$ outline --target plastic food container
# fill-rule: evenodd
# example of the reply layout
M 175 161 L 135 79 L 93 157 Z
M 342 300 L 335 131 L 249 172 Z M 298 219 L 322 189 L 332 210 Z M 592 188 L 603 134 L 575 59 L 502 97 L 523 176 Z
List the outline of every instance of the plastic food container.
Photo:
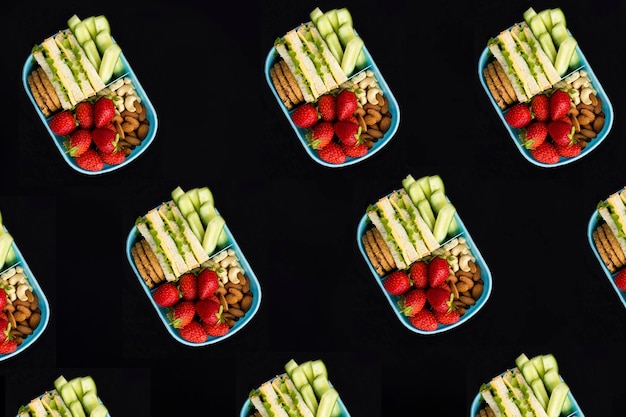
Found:
M 238 332 L 251 321 L 258 311 L 262 297 L 262 291 L 258 280 L 240 248 L 226 224 L 224 227 L 228 240 L 227 246 L 215 253 L 212 257 L 216 256 L 220 253 L 227 250 L 232 249 L 235 253 L 247 279 L 250 281 L 250 288 L 253 295 L 253 300 L 251 306 L 244 316 L 239 319 L 226 335 L 217 337 L 208 337 L 207 341 L 200 343 L 193 343 L 186 340 L 181 337 L 177 329 L 170 325 L 167 316 L 168 308 L 164 308 L 155 303 L 152 296 L 153 291 L 146 285 L 138 271 L 133 259 L 131 252 L 132 247 L 141 236 L 135 225 L 127 236 L 126 247 L 127 258 L 130 265 L 138 279 L 141 286 L 154 308 L 158 316 L 167 330 L 174 339 L 183 344 L 195 347 L 210 345 L 220 342 L 232 336 Z
M 368 257 L 361 239 L 371 224 L 369 219 L 366 214 L 360 219 L 357 230 L 356 238 L 359 249 L 375 280 L 379 286 L 389 305 L 400 322 L 408 329 L 413 332 L 424 335 L 440 333 L 451 330 L 461 325 L 477 314 L 483 307 L 489 298 L 492 290 L 492 278 L 491 273 L 479 250 L 457 212 L 455 218 L 459 226 L 459 233 L 455 236 L 442 244 L 442 247 L 449 241 L 455 238 L 465 238 L 466 242 L 470 249 L 471 253 L 475 258 L 475 264 L 481 268 L 481 278 L 484 282 L 483 293 L 474 305 L 470 306 L 456 323 L 448 325 L 439 324 L 438 329 L 431 331 L 425 331 L 417 328 L 412 325 L 408 317 L 401 313 L 398 303 L 400 297 L 388 293 L 384 287 L 384 281 L 387 276 L 381 278 L 374 268 Z
M 597 211 L 594 211 L 590 218 L 588 223 L 587 234 L 589 244 L 608 280 L 610 284 L 613 288 L 617 294 L 617 295 L 626 309 L 626 291 L 623 291 L 618 288 L 614 281 L 614 278 L 617 273 L 611 273 L 605 264 L 600 255 L 593 239 L 593 232 L 603 221 L 598 215 Z
M 21 253 L 14 241 L 12 245 L 17 261 L 14 265 L 5 265 L 5 267 L 0 273 L 2 274 L 8 271 L 12 268 L 23 267 L 23 272 L 27 278 L 28 282 L 33 288 L 32 292 L 37 295 L 39 308 L 41 312 L 41 317 L 39 325 L 34 329 L 32 334 L 25 338 L 16 351 L 9 354 L 0 355 L 0 362 L 19 354 L 36 342 L 45 330 L 48 324 L 50 311 L 48 301 L 40 286 Z
M 240 413 L 240 417 L 249 417 L 253 416 L 255 409 L 250 400 L 251 399 L 246 399 L 246 400 L 242 408 Z M 342 400 L 340 395 L 337 402 L 341 412 L 340 417 L 349 417 L 351 416 Z M 330 380 L 329 384 L 332 388 L 332 383 Z
M 479 392 L 474 399 L 472 403 L 471 408 L 470 417 L 477 417 L 480 410 L 484 404 L 484 400 Z M 568 394 L 569 401 L 572 403 L 573 412 L 564 417 L 584 417 L 584 415 L 578 404 L 570 391 Z
M 270 69 L 276 63 L 279 56 L 272 46 L 266 58 L 265 65 L 265 77 L 267 82 L 279 105 L 300 141 L 304 149 L 313 160 L 322 165 L 332 168 L 337 168 L 352 165 L 362 161 L 372 156 L 381 150 L 384 146 L 388 144 L 397 131 L 400 120 L 400 112 L 397 101 L 388 86 L 380 71 L 372 58 L 365 45 L 362 50 L 366 58 L 367 66 L 359 72 L 372 70 L 378 85 L 383 92 L 383 96 L 389 103 L 389 110 L 392 117 L 391 124 L 388 130 L 383 137 L 377 140 L 372 148 L 363 157 L 355 158 L 348 157 L 344 163 L 340 164 L 331 164 L 321 159 L 317 154 L 316 150 L 311 148 L 308 143 L 306 136 L 307 129 L 300 128 L 293 123 L 290 116 L 293 110 L 288 110 L 281 100 L 272 82 L 270 75 Z M 356 76 L 359 73 L 355 73 L 350 79 Z
M 580 58 L 581 65 L 578 70 L 582 70 L 586 71 L 594 89 L 597 91 L 597 97 L 601 99 L 603 104 L 603 111 L 605 115 L 605 122 L 602 129 L 586 146 L 578 156 L 567 158 L 561 157 L 557 163 L 553 164 L 546 164 L 538 161 L 533 158 L 529 149 L 522 146 L 519 136 L 521 130 L 510 127 L 506 122 L 504 118 L 506 111 L 501 110 L 492 96 L 487 86 L 485 78 L 483 74 L 483 70 L 490 61 L 491 53 L 486 46 L 480 57 L 478 65 L 478 77 L 496 112 L 502 121 L 503 124 L 521 155 L 531 163 L 538 166 L 549 168 L 561 166 L 571 163 L 582 158 L 587 155 L 599 146 L 605 139 L 612 128 L 613 120 L 613 107 L 600 82 L 581 50 L 577 45 L 576 50 Z M 567 78 L 567 74 L 563 78 Z
M 152 104 L 122 51 L 121 58 L 125 73 L 110 82 L 107 86 L 112 85 L 118 78 L 129 78 L 146 112 L 150 127 L 148 134 L 136 148 L 126 158 L 122 163 L 115 165 L 111 165 L 105 164 L 103 169 L 99 171 L 89 171 L 84 169 L 77 165 L 73 157 L 68 154 L 63 144 L 65 137 L 54 134 L 49 127 L 48 119 L 40 110 L 29 88 L 27 78 L 31 71 L 37 67 L 37 63 L 30 54 L 24 63 L 22 74 L 23 86 L 35 110 L 52 139 L 60 154 L 70 167 L 79 172 L 88 175 L 99 175 L 117 170 L 127 165 L 136 159 L 150 146 L 154 139 L 158 128 L 158 120 L 156 112 Z

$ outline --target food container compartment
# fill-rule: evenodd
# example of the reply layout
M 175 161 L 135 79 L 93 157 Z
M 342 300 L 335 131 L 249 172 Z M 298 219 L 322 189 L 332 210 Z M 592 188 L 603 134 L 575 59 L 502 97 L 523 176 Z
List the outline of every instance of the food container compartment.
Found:
M 5 265 L 4 269 L 0 271 L 0 275 L 3 274 L 13 268 L 21 267 L 29 283 L 33 288 L 32 292 L 38 296 L 38 305 L 41 312 L 41 317 L 39 325 L 34 329 L 32 334 L 26 337 L 18 347 L 16 351 L 8 354 L 0 354 L 0 362 L 19 354 L 36 342 L 45 330 L 48 324 L 50 311 L 48 301 L 45 295 L 35 277 L 16 244 L 13 242 L 12 246 L 16 256 L 16 262 L 12 265 Z
M 597 211 L 594 211 L 589 220 L 587 230 L 587 236 L 589 244 L 594 254 L 606 276 L 610 284 L 616 293 L 624 307 L 626 308 L 626 291 L 623 291 L 618 288 L 614 281 L 614 278 L 617 274 L 617 270 L 614 274 L 610 271 L 604 262 L 595 244 L 593 237 L 593 232 L 603 221 L 598 215 Z
M 475 397 L 472 402 L 471 408 L 470 417 L 477 417 L 479 412 L 481 408 L 485 402 L 480 393 L 478 393 Z M 579 405 L 575 399 L 570 391 L 568 394 L 569 401 L 571 402 L 573 410 L 571 413 L 563 417 L 585 417 Z
M 246 399 L 246 400 L 242 408 L 240 413 L 240 417 L 252 417 L 254 414 L 255 408 L 251 403 L 250 399 Z M 341 396 L 340 394 L 337 403 L 341 412 L 339 417 L 349 417 L 351 416 L 342 400 Z M 331 381 L 328 382 L 331 387 L 333 386 Z
M 99 171 L 91 171 L 81 168 L 67 152 L 63 144 L 65 138 L 54 133 L 49 127 L 49 121 L 51 117 L 46 117 L 39 108 L 29 88 L 27 78 L 31 71 L 37 67 L 37 63 L 30 54 L 24 63 L 22 74 L 23 86 L 36 112 L 52 139 L 58 151 L 69 166 L 73 169 L 83 174 L 90 175 L 98 175 L 103 174 L 117 170 L 127 165 L 139 157 L 153 143 L 158 127 L 158 119 L 155 109 L 125 56 L 123 52 L 120 56 L 125 72 L 121 76 L 114 79 L 106 85 L 107 87 L 112 85 L 118 78 L 130 78 L 133 86 L 147 114 L 147 119 L 150 125 L 150 128 L 147 135 L 141 142 L 126 158 L 122 163 L 115 165 L 111 165 L 105 164 L 103 169 Z
M 457 322 L 452 324 L 447 325 L 439 324 L 437 329 L 432 331 L 425 331 L 417 328 L 412 325 L 408 317 L 401 312 L 398 303 L 400 297 L 388 293 L 384 287 L 384 281 L 388 275 L 381 278 L 370 261 L 368 257 L 362 242 L 362 237 L 370 226 L 370 221 L 366 213 L 359 221 L 356 236 L 357 244 L 362 255 L 376 282 L 380 288 L 388 303 L 398 319 L 406 328 L 413 332 L 424 335 L 440 333 L 451 330 L 461 325 L 477 314 L 484 306 L 490 296 L 492 288 L 492 278 L 491 273 L 479 250 L 457 212 L 454 217 L 459 227 L 459 233 L 455 236 L 449 239 L 440 246 L 444 247 L 446 243 L 455 238 L 464 238 L 470 249 L 471 253 L 475 258 L 476 265 L 481 268 L 481 278 L 484 283 L 482 295 L 476 301 L 474 305 L 470 306 Z
M 347 157 L 345 162 L 341 164 L 331 164 L 321 159 L 317 154 L 316 150 L 309 145 L 306 136 L 307 129 L 302 129 L 294 124 L 290 116 L 293 110 L 288 110 L 281 100 L 272 82 L 270 75 L 270 70 L 280 56 L 276 53 L 275 48 L 271 48 L 266 58 L 265 65 L 265 74 L 266 80 L 279 105 L 308 155 L 316 162 L 322 165 L 332 168 L 337 168 L 352 165 L 362 161 L 374 155 L 387 145 L 395 134 L 398 128 L 400 120 L 400 112 L 398 104 L 394 96 L 377 66 L 365 45 L 363 49 L 367 64 L 365 68 L 351 76 L 351 80 L 363 71 L 372 71 L 378 83 L 378 85 L 383 92 L 383 96 L 389 103 L 389 110 L 392 117 L 390 127 L 383 137 L 377 140 L 367 154 L 361 157 L 355 158 Z
M 167 316 L 168 309 L 160 306 L 156 304 L 152 296 L 153 290 L 148 287 L 143 280 L 133 260 L 131 252 L 132 247 L 141 236 L 136 226 L 133 227 L 127 237 L 126 246 L 127 259 L 137 278 L 141 287 L 153 306 L 158 316 L 167 330 L 174 339 L 183 344 L 195 347 L 211 345 L 222 341 L 232 336 L 238 332 L 251 321 L 258 311 L 261 302 L 262 292 L 259 282 L 243 253 L 226 224 L 224 229 L 228 239 L 228 244 L 218 252 L 212 255 L 211 258 L 226 250 L 232 249 L 235 253 L 247 279 L 249 279 L 251 292 L 253 296 L 252 304 L 244 316 L 239 319 L 226 335 L 217 337 L 209 337 L 204 343 L 193 343 L 186 340 L 180 336 L 177 329 L 170 325 Z
M 598 79 L 579 46 L 575 47 L 580 59 L 581 66 L 577 69 L 586 71 L 594 89 L 597 91 L 597 97 L 601 99 L 603 104 L 603 111 L 605 115 L 605 121 L 602 130 L 589 142 L 578 156 L 567 158 L 562 157 L 554 164 L 548 164 L 537 161 L 531 156 L 531 151 L 523 146 L 519 137 L 521 130 L 512 127 L 507 124 L 504 118 L 506 111 L 501 110 L 492 96 L 488 88 L 483 72 L 490 60 L 490 51 L 486 46 L 479 59 L 478 70 L 478 77 L 488 97 L 519 152 L 525 158 L 531 163 L 538 166 L 549 168 L 561 166 L 571 163 L 582 158 L 587 155 L 599 146 L 605 139 L 611 130 L 613 122 L 613 109 L 612 104 Z M 567 78 L 568 74 L 563 77 L 563 79 Z

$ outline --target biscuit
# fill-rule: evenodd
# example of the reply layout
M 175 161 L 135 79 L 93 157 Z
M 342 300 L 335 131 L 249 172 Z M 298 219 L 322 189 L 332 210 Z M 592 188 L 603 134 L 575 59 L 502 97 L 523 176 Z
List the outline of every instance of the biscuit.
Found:
M 291 91 L 295 94 L 296 100 L 293 104 L 299 104 L 304 101 L 304 96 L 294 75 L 290 70 L 287 64 L 283 59 L 279 63 L 282 71 L 289 84 Z
M 379 246 L 373 234 L 373 230 L 369 229 L 366 233 L 365 236 L 368 241 L 369 245 L 373 248 L 375 254 L 384 271 L 387 272 L 391 271 L 393 269 L 385 257 L 382 250 Z
M 600 235 L 600 231 L 603 228 L 599 227 L 592 232 L 592 237 L 597 250 L 603 262 L 612 274 L 616 271 L 616 269 L 609 256 L 602 242 Z
M 38 66 L 37 70 L 40 79 L 54 105 L 52 111 L 56 111 L 62 108 L 61 102 L 53 85 L 51 81 L 47 76 L 42 68 Z
M 615 268 L 619 268 L 621 265 L 619 258 L 610 243 L 609 236 L 612 236 L 610 229 L 601 226 L 597 227 L 598 231 L 598 235 L 600 239 L 600 241 L 604 248 L 611 262 L 615 267 Z
M 141 277 L 144 281 L 147 286 L 152 289 L 155 283 L 151 280 L 150 274 L 144 265 L 143 260 L 140 254 L 139 249 L 142 245 L 136 244 L 131 247 L 131 254 L 133 258 L 136 267 Z
M 153 278 L 153 281 L 157 282 L 161 282 L 165 279 L 165 275 L 157 258 L 155 254 L 146 240 L 142 239 L 140 242 L 142 246 L 143 251 L 146 255 L 147 258 L 155 273 L 156 277 Z
M 280 66 L 275 65 L 270 68 L 270 77 L 275 88 L 281 100 L 288 110 L 290 110 L 293 108 L 293 104 L 286 91 L 283 84 L 283 79 L 282 74 L 278 74 L 277 68 Z
M 390 270 L 395 269 L 396 267 L 395 261 L 384 239 L 377 228 L 375 227 L 371 229 L 377 244 L 390 267 Z
M 487 68 L 493 82 L 500 95 L 506 106 L 511 104 L 516 101 L 514 93 L 512 86 L 510 85 L 510 81 L 503 72 L 501 74 L 498 70 L 498 68 L 503 71 L 501 65 L 497 61 L 493 61 Z M 510 90 L 506 88 L 510 86 Z
M 493 68 L 495 69 L 497 76 L 505 90 L 510 100 L 509 105 L 517 101 L 517 96 L 514 88 L 511 82 L 506 73 L 502 67 L 499 62 L 495 61 L 493 63 Z
M 46 98 L 43 97 L 39 88 L 40 84 L 45 94 L 45 90 L 43 86 L 34 79 L 38 76 L 35 70 L 32 73 L 28 75 L 27 80 L 30 90 L 37 105 L 44 115 L 44 116 L 48 117 L 52 114 L 46 102 Z
M 367 237 L 367 231 L 362 237 L 362 243 L 365 249 L 367 256 L 377 273 L 380 277 L 384 276 L 385 272 L 375 251 L 372 247 Z
M 620 267 L 626 265 L 626 256 L 621 248 L 616 236 L 613 233 L 607 223 L 602 223 L 602 227 L 609 242 L 619 261 L 619 265 L 615 265 Z

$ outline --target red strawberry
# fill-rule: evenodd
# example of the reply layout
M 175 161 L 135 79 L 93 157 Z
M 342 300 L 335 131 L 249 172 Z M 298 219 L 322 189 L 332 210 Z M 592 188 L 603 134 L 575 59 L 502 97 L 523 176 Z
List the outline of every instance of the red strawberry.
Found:
M 364 143 L 358 143 L 353 146 L 347 146 L 342 144 L 342 147 L 347 157 L 356 158 L 358 158 L 364 156 L 368 153 L 369 149 L 367 145 Z
M 543 143 L 547 137 L 548 133 L 547 124 L 542 121 L 536 120 L 530 122 L 520 135 L 520 138 L 524 147 L 528 149 L 533 149 Z
M 112 153 L 118 150 L 118 143 L 119 137 L 116 132 L 115 132 L 103 127 L 92 129 L 92 139 L 97 148 L 103 153 Z
M 409 275 L 405 271 L 397 270 L 393 272 L 384 280 L 383 285 L 387 292 L 393 295 L 399 295 L 403 294 L 408 291 L 411 286 Z
M 531 151 L 531 155 L 536 161 L 547 164 L 553 164 L 559 161 L 560 158 L 555 148 L 550 142 L 545 142 Z
M 552 139 L 555 145 L 567 145 L 573 142 L 573 132 L 572 125 L 566 122 L 559 120 L 553 120 L 547 123 L 547 127 L 548 133 Z
M 94 125 L 94 111 L 93 104 L 89 101 L 84 101 L 77 104 L 74 110 L 74 114 L 79 126 L 86 129 L 91 129 Z
M 120 164 L 125 161 L 126 157 L 126 155 L 121 151 L 117 150 L 110 153 L 106 153 L 99 151 L 99 154 L 103 162 L 104 163 L 110 165 L 116 165 Z
M 556 90 L 551 94 L 549 99 L 550 117 L 551 120 L 556 120 L 560 119 L 565 116 L 571 105 L 571 99 L 569 95 L 566 91 L 562 90 Z
M 230 328 L 228 324 L 225 322 L 221 322 L 214 325 L 203 324 L 204 329 L 208 336 L 217 337 L 225 335 L 229 332 Z
M 410 278 L 414 287 L 419 288 L 425 288 L 429 285 L 428 278 L 428 264 L 424 261 L 419 260 L 410 265 L 409 274 Z
M 313 104 L 309 103 L 304 103 L 299 106 L 292 112 L 291 117 L 292 122 L 297 126 L 301 128 L 309 128 L 316 124 L 318 120 L 319 116 L 316 108 Z
M 566 145 L 555 145 L 555 148 L 559 156 L 566 158 L 571 158 L 580 155 L 582 151 L 582 148 L 579 142 L 573 142 Z
M 344 151 L 340 145 L 336 142 L 331 142 L 322 149 L 317 150 L 319 158 L 324 161 L 331 164 L 340 164 L 344 163 L 346 159 L 346 155 Z
M 309 142 L 310 146 L 314 149 L 322 149 L 330 143 L 334 136 L 334 132 L 333 123 L 326 121 L 322 121 L 315 124 L 307 135 Z
M 218 289 L 219 285 L 219 278 L 216 272 L 209 269 L 205 269 L 201 271 L 197 277 L 197 299 L 203 300 L 209 298 Z
M 196 311 L 203 323 L 211 325 L 215 324 L 219 322 L 223 321 L 222 314 L 223 310 L 223 306 L 218 302 L 212 300 L 206 299 L 202 299 L 195 302 L 195 307 Z
M 530 109 L 527 104 L 521 103 L 516 103 L 510 108 L 504 116 L 506 122 L 510 126 L 514 128 L 522 128 L 528 125 L 531 121 L 532 117 Z
M 537 94 L 531 99 L 530 106 L 533 115 L 535 120 L 545 122 L 549 120 L 550 116 L 550 110 L 549 99 L 546 94 Z
M 75 160 L 78 166 L 86 170 L 91 171 L 101 171 L 104 167 L 104 163 L 101 158 L 96 151 L 92 149 L 88 149 L 88 150 L 78 157 Z
M 426 290 L 426 297 L 428 302 L 432 308 L 436 312 L 445 312 L 454 310 L 456 308 L 453 302 L 454 298 L 454 294 L 452 292 L 440 287 L 431 287 Z
M 622 291 L 626 291 L 626 269 L 621 269 L 616 275 L 614 279 L 614 282 L 617 287 Z
M 353 115 L 358 105 L 358 100 L 356 95 L 353 91 L 344 89 L 337 95 L 336 100 L 336 116 L 337 120 L 345 120 Z
M 183 300 L 176 303 L 173 307 L 171 311 L 167 314 L 170 324 L 175 328 L 181 328 L 187 326 L 193 319 L 195 317 L 196 311 L 194 302 L 189 300 Z
M 190 342 L 195 343 L 201 343 L 207 340 L 208 336 L 204 328 L 200 322 L 194 319 L 188 325 L 184 327 L 179 329 L 179 333 L 182 338 Z
M 426 331 L 433 331 L 437 329 L 438 325 L 437 320 L 434 315 L 430 310 L 426 309 L 421 309 L 418 313 L 408 319 L 415 328 Z
M 115 115 L 116 108 L 114 103 L 110 98 L 102 96 L 95 103 L 93 107 L 94 119 L 94 125 L 97 129 L 109 124 Z
M 73 157 L 77 157 L 83 154 L 90 146 L 92 142 L 91 130 L 84 128 L 80 128 L 75 130 L 69 135 L 69 139 L 65 142 L 67 151 L 69 155 Z
M 16 351 L 18 346 L 16 341 L 13 339 L 6 339 L 1 342 L 0 343 L 0 354 L 8 354 Z
M 192 273 L 186 273 L 181 276 L 178 281 L 178 288 L 181 293 L 183 299 L 188 300 L 195 300 L 197 297 L 197 287 L 196 276 Z
M 324 94 L 318 99 L 317 104 L 317 110 L 321 119 L 321 120 L 329 122 L 334 121 L 336 117 L 336 100 L 334 95 L 330 94 Z
M 7 295 L 5 290 L 3 289 L 5 288 L 0 288 L 0 311 L 3 310 L 7 303 Z
M 441 285 L 446 280 L 450 273 L 450 267 L 448 262 L 444 257 L 436 256 L 429 262 L 428 267 L 428 272 L 429 286 L 433 287 L 437 287 Z
M 453 324 L 459 321 L 460 319 L 460 313 L 456 310 L 451 310 L 453 311 L 441 312 L 434 312 L 435 317 L 440 324 L 448 325 Z
M 101 127 L 107 129 L 108 129 L 117 133 L 117 129 L 113 123 L 111 122 L 108 123 Z
M 340 142 L 345 146 L 354 146 L 359 143 L 361 129 L 360 124 L 345 120 L 341 120 L 336 122 L 335 122 L 333 126 L 336 134 Z
M 0 318 L 0 333 L 2 333 L 6 335 L 6 333 L 3 333 L 7 330 L 9 323 L 8 318 Z
M 55 134 L 63 136 L 67 135 L 74 131 L 77 125 L 76 119 L 72 113 L 68 111 L 62 111 L 55 114 L 49 121 L 49 127 Z
M 413 316 L 423 309 L 425 305 L 427 300 L 425 290 L 418 288 L 412 288 L 402 296 L 398 303 L 400 308 L 400 312 L 404 315 L 409 317 Z
M 166 307 L 167 308 L 171 307 L 177 303 L 180 297 L 178 289 L 174 283 L 170 282 L 167 282 L 160 285 L 156 288 L 152 294 L 153 299 L 156 304 L 162 307 Z

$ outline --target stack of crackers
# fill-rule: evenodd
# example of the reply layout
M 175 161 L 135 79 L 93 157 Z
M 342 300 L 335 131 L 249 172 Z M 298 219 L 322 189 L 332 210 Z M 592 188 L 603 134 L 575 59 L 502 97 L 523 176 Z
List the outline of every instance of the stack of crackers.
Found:
M 131 247 L 131 254 L 138 271 L 143 280 L 150 289 L 154 288 L 158 284 L 165 281 L 165 276 L 156 256 L 145 239 L 140 239 Z
M 497 60 L 491 60 L 483 70 L 483 74 L 488 88 L 492 96 L 500 109 L 504 110 L 514 103 L 518 101 L 514 88 L 504 70 Z
M 27 78 L 28 85 L 37 105 L 44 115 L 44 116 L 48 117 L 62 108 L 62 106 L 58 96 L 50 80 L 41 67 L 38 67 L 30 73 Z
M 605 265 L 611 273 L 614 273 L 621 268 L 626 265 L 626 256 L 622 250 L 615 236 L 607 223 L 601 223 L 592 233 L 592 237 L 597 250 Z
M 371 263 L 379 276 L 383 276 L 391 272 L 396 269 L 396 265 L 391 253 L 382 236 L 376 227 L 372 227 L 366 231 L 362 237 L 362 242 L 368 257 Z
M 289 111 L 296 106 L 304 101 L 304 97 L 295 77 L 284 60 L 281 59 L 270 68 L 270 77 L 275 88 L 281 100 Z

